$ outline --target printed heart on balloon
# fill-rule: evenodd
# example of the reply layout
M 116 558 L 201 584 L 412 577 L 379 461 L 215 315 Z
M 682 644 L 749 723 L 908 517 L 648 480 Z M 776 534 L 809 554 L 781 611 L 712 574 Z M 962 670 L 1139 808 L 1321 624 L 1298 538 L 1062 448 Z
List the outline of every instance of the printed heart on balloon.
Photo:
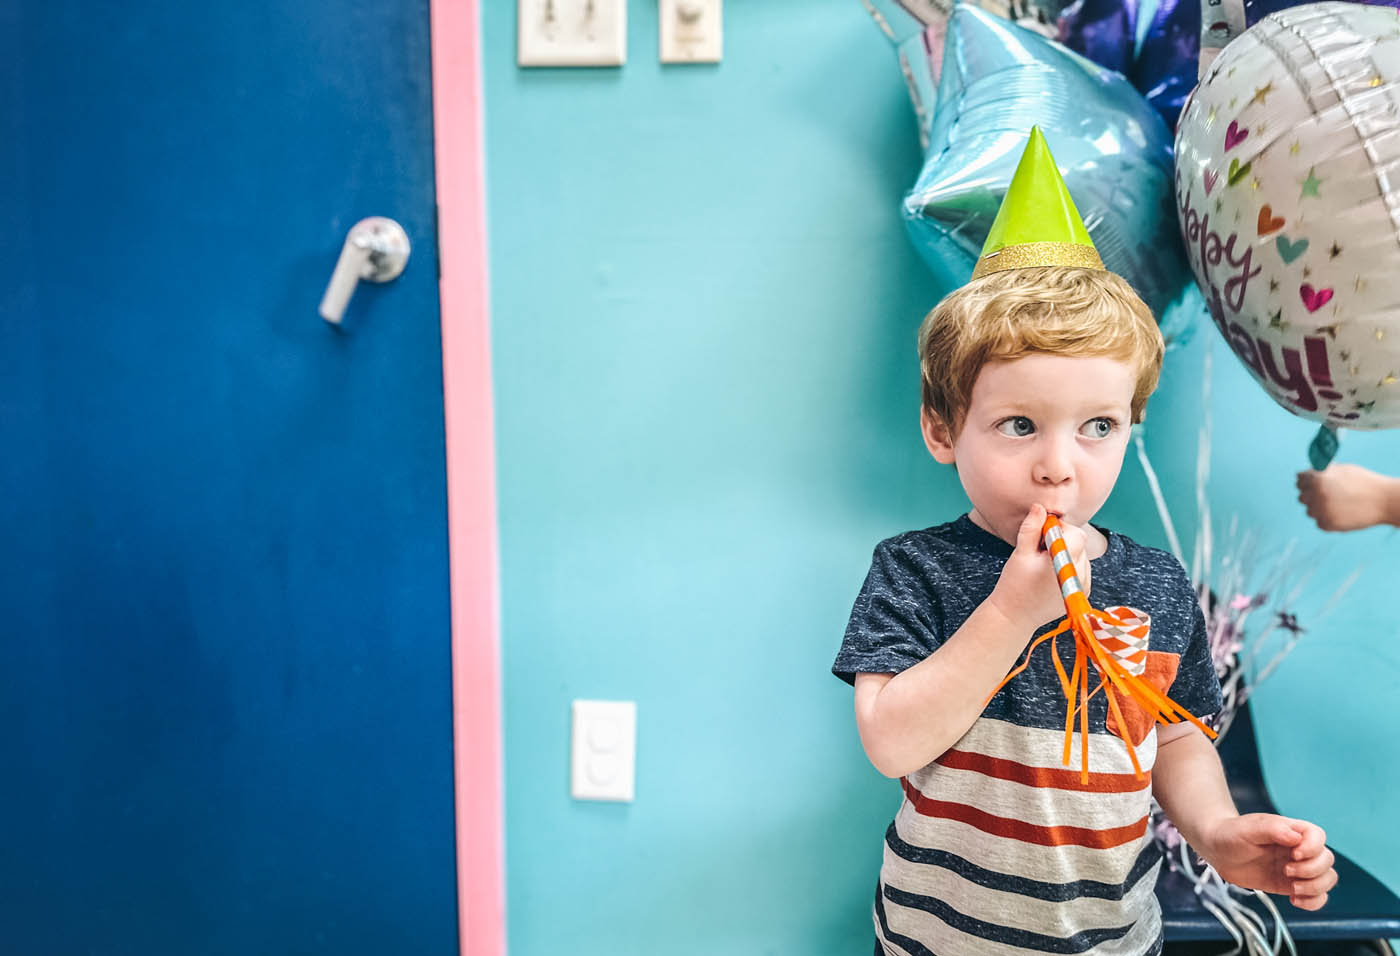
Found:
M 1257 229 L 1258 235 L 1263 236 L 1277 231 L 1283 228 L 1286 223 L 1285 219 L 1281 217 L 1273 217 L 1272 208 L 1269 204 L 1265 204 L 1258 214 L 1257 223 Z
M 1285 236 L 1278 236 L 1275 241 L 1276 247 L 1285 264 L 1291 264 L 1306 251 L 1310 242 L 1305 238 L 1299 240 L 1291 241 Z
M 1234 186 L 1245 176 L 1249 173 L 1252 167 L 1252 162 L 1248 162 L 1241 166 L 1238 159 L 1232 159 L 1229 168 L 1227 179 L 1230 186 Z
M 1249 134 L 1249 129 L 1241 129 L 1236 121 L 1232 121 L 1227 129 L 1225 139 L 1225 149 L 1227 152 L 1245 140 Z
M 1207 169 L 1203 171 L 1203 178 L 1206 196 L 1209 196 L 1218 181 L 1219 175 L 1218 173 Z
M 1309 312 L 1315 312 L 1329 302 L 1333 296 L 1333 289 L 1327 288 L 1318 290 L 1308 283 L 1304 283 L 1300 288 L 1300 295 L 1303 303 Z

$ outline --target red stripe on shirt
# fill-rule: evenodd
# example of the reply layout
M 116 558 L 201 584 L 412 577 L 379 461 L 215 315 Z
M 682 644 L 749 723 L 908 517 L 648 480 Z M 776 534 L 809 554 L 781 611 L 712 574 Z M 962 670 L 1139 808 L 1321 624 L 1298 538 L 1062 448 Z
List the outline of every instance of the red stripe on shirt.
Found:
M 924 795 L 904 778 L 902 782 L 906 796 L 917 812 L 925 816 L 956 820 L 991 834 L 1043 846 L 1077 845 L 1095 849 L 1110 849 L 1139 839 L 1146 833 L 1148 817 L 1122 827 L 1101 830 L 1064 826 L 1041 826 L 1014 819 L 997 816 L 963 804 L 934 800 Z
M 938 765 L 954 769 L 973 771 L 988 776 L 1036 787 L 1051 788 L 1081 792 L 1118 793 L 1136 792 L 1150 787 L 1151 771 L 1145 771 L 1143 780 L 1130 773 L 1090 773 L 1088 784 L 1081 783 L 1080 770 L 1034 767 L 1013 761 L 968 751 L 950 750 L 935 760 Z

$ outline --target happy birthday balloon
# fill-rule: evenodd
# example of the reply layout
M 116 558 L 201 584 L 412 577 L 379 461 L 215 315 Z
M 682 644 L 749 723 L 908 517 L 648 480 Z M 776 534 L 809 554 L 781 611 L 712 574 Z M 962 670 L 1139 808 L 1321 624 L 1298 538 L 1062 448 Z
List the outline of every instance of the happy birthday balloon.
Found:
M 967 282 L 1022 152 L 1027 130 L 1040 125 L 1093 241 L 1107 267 L 1128 280 L 1158 317 L 1190 278 L 1174 220 L 1170 136 L 1160 118 L 1123 77 L 1074 54 L 1058 44 L 974 6 L 958 4 L 948 22 L 940 82 L 925 165 L 902 208 L 915 245 L 946 288 Z M 1169 341 L 1183 332 L 1191 313 L 1177 310 L 1180 327 L 1162 329 Z
M 1249 372 L 1280 405 L 1297 415 L 1335 427 L 1374 429 L 1400 426 L 1400 181 L 1400 26 L 1395 11 L 1382 7 L 1329 2 L 1291 8 L 1268 16 L 1229 44 L 1189 100 L 1177 134 L 1176 192 L 1181 226 L 1193 269 L 1216 326 Z

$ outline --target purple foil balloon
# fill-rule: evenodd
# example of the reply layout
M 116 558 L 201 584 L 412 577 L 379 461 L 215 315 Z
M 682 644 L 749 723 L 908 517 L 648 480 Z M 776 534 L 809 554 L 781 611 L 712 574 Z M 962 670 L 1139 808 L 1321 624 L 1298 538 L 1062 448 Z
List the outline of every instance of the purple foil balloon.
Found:
M 1058 39 L 1063 45 L 1103 66 L 1127 75 L 1133 63 L 1135 48 L 1136 0 L 1077 0 L 1060 13 Z
M 1164 119 L 1168 128 L 1174 130 L 1186 98 L 1197 82 L 1197 64 L 1200 47 L 1201 17 L 1201 0 L 1160 0 L 1129 76 L 1134 85 Z

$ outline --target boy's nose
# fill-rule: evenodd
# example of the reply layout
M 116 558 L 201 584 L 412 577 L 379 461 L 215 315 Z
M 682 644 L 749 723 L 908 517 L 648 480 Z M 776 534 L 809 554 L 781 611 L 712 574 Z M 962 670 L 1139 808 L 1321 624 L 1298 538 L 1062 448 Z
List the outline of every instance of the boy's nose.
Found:
M 1033 469 L 1033 478 L 1037 484 L 1058 485 L 1070 480 L 1073 475 L 1070 454 L 1059 442 L 1048 442 Z

